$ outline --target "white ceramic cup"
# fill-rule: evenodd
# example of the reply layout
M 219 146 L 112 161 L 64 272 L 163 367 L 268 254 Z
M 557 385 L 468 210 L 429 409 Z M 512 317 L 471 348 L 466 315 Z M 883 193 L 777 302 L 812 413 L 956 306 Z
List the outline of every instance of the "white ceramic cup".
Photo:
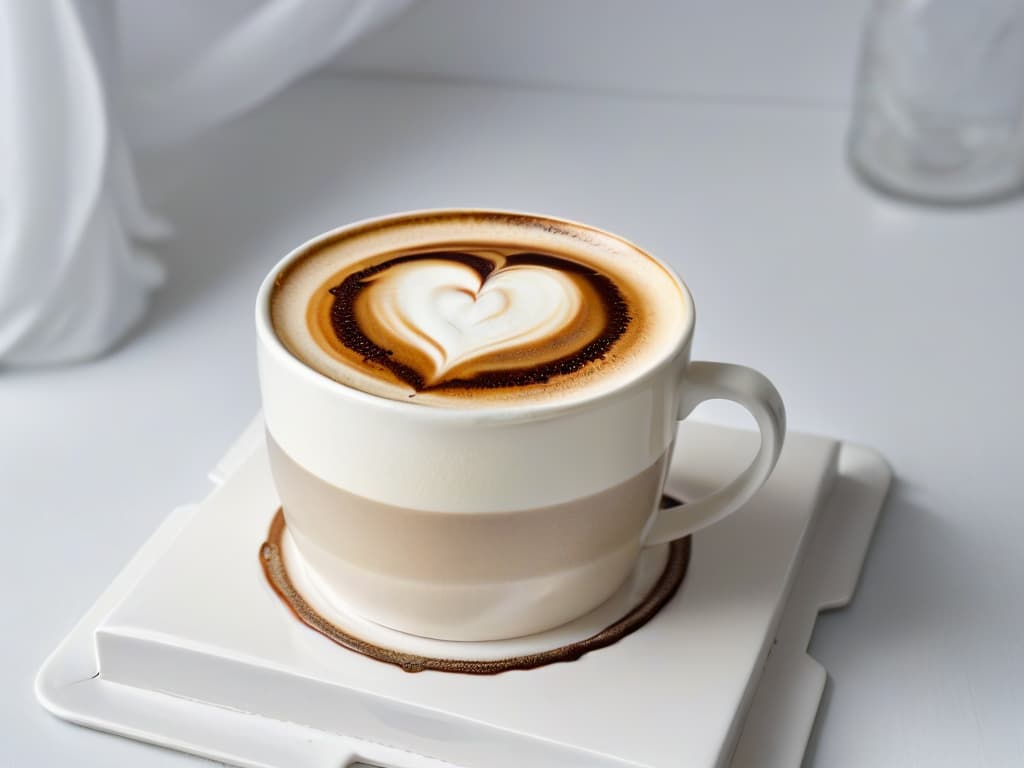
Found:
M 424 406 L 379 397 L 342 385 L 300 362 L 279 340 L 271 323 L 270 300 L 277 275 L 319 243 L 369 224 L 362 222 L 321 235 L 291 252 L 271 271 L 259 290 L 256 309 L 259 369 L 271 467 L 291 536 L 309 577 L 329 604 L 400 631 L 439 639 L 480 640 L 516 637 L 549 629 L 585 614 L 611 596 L 629 574 L 642 548 L 681 538 L 719 520 L 742 506 L 768 478 L 781 452 L 785 429 L 784 407 L 776 388 L 760 373 L 739 365 L 689 361 L 694 319 L 689 291 L 667 266 L 666 279 L 677 281 L 687 312 L 674 346 L 662 360 L 614 390 L 574 401 L 462 409 Z M 761 447 L 749 467 L 723 489 L 682 506 L 657 509 L 679 421 L 710 398 L 736 401 L 752 413 L 761 432 Z M 616 237 L 584 225 L 525 213 L 519 217 Z M 420 212 L 373 220 L 374 227 L 387 222 Z

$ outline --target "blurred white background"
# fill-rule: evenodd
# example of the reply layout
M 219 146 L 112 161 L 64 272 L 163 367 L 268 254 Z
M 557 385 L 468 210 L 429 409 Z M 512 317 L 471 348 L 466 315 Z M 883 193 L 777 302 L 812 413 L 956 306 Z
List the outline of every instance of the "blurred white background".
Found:
M 410 208 L 473 205 L 537 210 L 593 223 L 632 238 L 679 269 L 699 305 L 694 357 L 750 363 L 772 377 L 787 400 L 791 427 L 871 444 L 889 458 L 898 476 L 853 605 L 821 619 L 810 651 L 832 675 L 806 764 L 816 766 L 1011 766 L 1024 764 L 1024 618 L 1017 598 L 1024 584 L 1019 480 L 1024 411 L 1020 402 L 1024 212 L 1020 200 L 964 209 L 927 208 L 882 198 L 861 185 L 845 165 L 844 147 L 864 0 L 831 5 L 810 0 L 699 2 L 418 0 L 404 16 L 340 53 L 327 68 L 247 114 L 186 142 L 140 154 L 139 177 L 146 202 L 169 221 L 177 235 L 153 249 L 168 275 L 143 322 L 110 355 L 77 367 L 0 371 L 0 476 L 13 545 L 0 564 L 8 620 L 0 682 L 0 764 L 201 766 L 191 758 L 68 726 L 36 707 L 30 685 L 37 666 L 172 507 L 205 494 L 205 473 L 258 407 L 250 311 L 258 280 L 285 251 L 319 231 L 366 216 Z M 177 26 L 189 30 L 199 0 L 175 3 L 158 30 L 125 3 L 123 40 L 156 71 L 189 54 L 175 44 Z M 745 425 L 737 411 L 711 406 L 702 418 Z M 220 0 L 225 19 L 243 2 Z
M 417 0 L 408 12 L 379 32 L 348 47 L 329 66 L 330 71 L 598 89 L 636 93 L 777 102 L 838 107 L 849 103 L 862 19 L 869 0 L 825 4 L 811 0 L 780 0 L 771 4 L 739 0 L 711 2 L 704 0 L 646 0 L 636 3 L 613 0 L 522 0 L 510 3 L 497 0 Z M 190 49 L 181 40 L 201 48 L 204 36 L 195 35 L 195 17 L 212 18 L 207 34 L 212 39 L 241 9 L 251 5 L 250 0 L 221 0 L 215 4 L 194 0 L 180 0 L 164 10 L 167 15 L 158 29 L 148 25 L 143 5 L 123 4 L 120 11 L 131 56 L 157 70 L 189 57 Z

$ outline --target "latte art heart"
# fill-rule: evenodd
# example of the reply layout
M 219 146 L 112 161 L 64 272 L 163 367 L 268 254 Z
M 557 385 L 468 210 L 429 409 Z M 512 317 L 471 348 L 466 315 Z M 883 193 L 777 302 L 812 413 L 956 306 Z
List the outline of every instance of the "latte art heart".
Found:
M 612 280 L 580 264 L 559 257 L 529 253 L 490 257 L 459 251 L 404 255 L 352 274 L 331 290 L 335 297 L 331 310 L 332 326 L 339 341 L 369 363 L 377 363 L 418 391 L 440 387 L 484 387 L 517 386 L 548 381 L 550 377 L 575 371 L 603 356 L 625 330 L 629 317 L 625 302 Z
M 389 348 L 402 347 L 413 349 L 429 359 L 431 369 L 422 371 L 427 386 L 435 384 L 459 365 L 496 353 L 506 353 L 518 347 L 539 347 L 570 327 L 581 310 L 582 296 L 579 287 L 565 274 L 546 267 L 525 265 L 497 271 L 484 280 L 471 268 L 463 264 L 425 259 L 398 265 L 375 278 L 362 297 L 365 312 L 379 323 L 378 343 Z

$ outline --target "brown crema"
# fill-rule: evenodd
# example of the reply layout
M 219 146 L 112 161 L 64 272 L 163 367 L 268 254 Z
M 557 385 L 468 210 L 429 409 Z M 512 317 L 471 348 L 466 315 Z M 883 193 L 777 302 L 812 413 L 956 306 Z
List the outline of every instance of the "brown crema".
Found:
M 473 210 L 403 214 L 346 227 L 310 243 L 278 273 L 271 301 L 271 319 L 278 337 L 293 355 L 324 375 L 362 392 L 413 404 L 446 407 L 512 406 L 575 399 L 614 390 L 680 350 L 679 342 L 692 319 L 685 290 L 661 264 L 629 242 L 593 227 L 540 216 Z

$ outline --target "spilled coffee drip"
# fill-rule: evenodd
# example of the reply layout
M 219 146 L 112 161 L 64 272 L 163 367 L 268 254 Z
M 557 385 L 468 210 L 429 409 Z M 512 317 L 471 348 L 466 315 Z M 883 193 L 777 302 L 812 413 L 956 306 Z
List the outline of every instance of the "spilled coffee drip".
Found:
M 334 297 L 328 319 L 335 338 L 368 365 L 383 368 L 414 389 L 524 387 L 548 382 L 552 377 L 569 375 L 602 358 L 627 330 L 631 318 L 627 301 L 612 279 L 588 266 L 554 255 L 531 252 L 518 253 L 439 251 L 402 255 L 349 274 L 328 292 Z M 322 311 L 310 316 L 310 323 L 324 323 Z

